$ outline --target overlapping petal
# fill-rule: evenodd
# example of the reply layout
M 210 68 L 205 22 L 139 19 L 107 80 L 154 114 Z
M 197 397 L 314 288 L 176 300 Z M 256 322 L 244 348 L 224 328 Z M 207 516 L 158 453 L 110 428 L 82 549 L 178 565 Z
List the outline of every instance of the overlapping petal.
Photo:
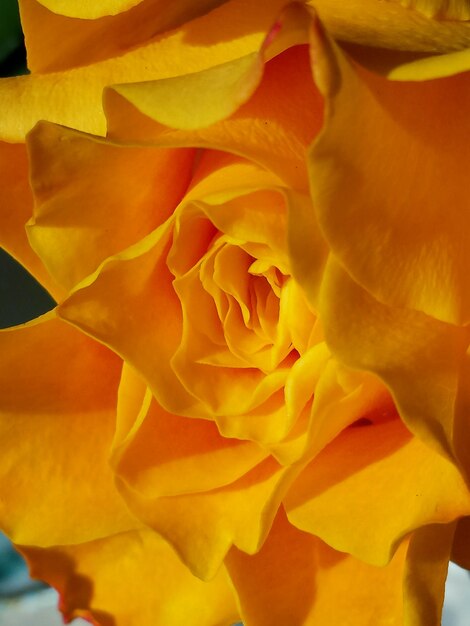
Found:
M 435 80 L 413 82 L 391 81 L 352 65 L 330 46 L 329 62 L 316 68 L 318 84 L 327 101 L 327 113 L 324 129 L 309 156 L 312 196 L 322 230 L 334 254 L 358 283 L 382 302 L 401 308 L 413 308 L 450 323 L 465 323 L 470 317 L 470 301 L 465 287 L 470 266 L 468 231 L 466 227 L 466 193 L 462 183 L 470 153 L 462 130 L 470 92 L 470 73 L 464 73 Z M 435 124 L 436 119 L 445 119 L 445 124 Z
M 2 447 L 0 474 L 0 508 L 1 526 L 16 542 L 41 546 L 88 541 L 139 526 L 129 513 L 114 486 L 113 475 L 107 463 L 114 431 L 117 387 L 122 364 L 115 355 L 50 314 L 22 327 L 4 330 L 0 333 L 1 361 L 0 423 Z
M 454 526 L 430 526 L 411 535 L 411 540 L 402 542 L 391 562 L 385 567 L 374 567 L 341 552 L 337 552 L 315 536 L 299 531 L 290 525 L 281 509 L 265 544 L 255 556 L 248 556 L 235 549 L 231 550 L 226 560 L 227 569 L 238 593 L 242 618 L 246 626 L 276 626 L 281 623 L 309 626 L 333 623 L 339 626 L 362 626 L 369 623 L 379 626 L 439 626 L 448 556 Z
M 284 500 L 289 519 L 296 526 L 321 538 L 334 548 L 376 565 L 383 565 L 389 561 L 395 549 L 405 535 L 422 526 L 434 523 L 449 523 L 469 513 L 470 496 L 465 482 L 453 464 L 411 435 L 399 420 L 394 419 L 381 424 L 346 429 L 306 468 L 292 486 Z
M 32 163 L 30 171 L 31 184 L 35 199 L 33 217 L 28 227 L 29 241 L 57 282 L 69 290 L 96 269 L 104 260 L 143 238 L 167 219 L 172 213 L 186 190 L 191 174 L 194 152 L 190 150 L 153 150 L 148 148 L 130 147 L 124 148 L 81 133 L 46 123 L 40 123 L 29 136 L 28 146 Z
M 59 607 L 67 623 L 78 616 L 97 626 L 141 626 L 145 624 L 164 624 L 168 626 L 225 626 L 238 620 L 238 612 L 226 572 L 222 570 L 212 581 L 203 583 L 191 574 L 161 537 L 149 530 L 123 533 L 92 542 L 69 546 L 59 546 L 46 549 L 27 547 L 20 548 L 29 565 L 32 576 L 45 581 L 57 589 L 60 595 Z

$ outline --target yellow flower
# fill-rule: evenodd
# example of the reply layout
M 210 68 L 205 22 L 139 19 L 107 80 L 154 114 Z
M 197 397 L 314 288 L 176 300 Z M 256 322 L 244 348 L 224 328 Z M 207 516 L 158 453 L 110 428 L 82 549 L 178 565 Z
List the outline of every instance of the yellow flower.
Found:
M 365 50 L 351 47 L 349 58 L 326 35 L 316 14 L 297 4 L 230 1 L 192 21 L 192 3 L 179 3 L 168 15 L 150 1 L 113 3 L 123 12 L 113 17 L 97 16 L 95 3 L 43 2 L 23 1 L 23 20 L 42 19 L 56 38 L 60 28 L 78 29 L 55 67 L 51 48 L 31 39 L 36 74 L 0 83 L 1 107 L 17 105 L 0 120 L 2 175 L 8 201 L 0 213 L 4 245 L 50 289 L 59 303 L 53 311 L 27 325 L 0 332 L 0 524 L 27 557 L 33 574 L 59 589 L 65 620 L 81 616 L 98 625 L 225 626 L 241 618 L 247 626 L 337 624 L 438 625 L 449 555 L 464 563 L 470 496 L 464 477 L 463 386 L 466 329 L 452 317 L 466 309 L 456 296 L 436 295 L 413 277 L 413 246 L 434 229 L 436 214 L 445 241 L 466 235 L 457 219 L 447 227 L 437 209 L 443 198 L 460 199 L 453 180 L 461 182 L 465 145 L 453 131 L 463 124 L 452 95 L 464 97 L 466 52 L 399 65 L 400 53 L 377 57 L 377 75 L 358 63 Z M 318 13 L 336 36 L 375 45 L 385 23 L 390 46 L 418 51 L 459 46 L 466 37 L 467 24 L 439 24 L 398 4 L 367 1 L 350 4 L 365 9 L 367 27 L 333 2 L 317 2 Z M 442 163 L 449 185 L 428 190 L 414 172 L 434 172 Z M 413 204 L 429 193 L 423 225 L 399 202 L 404 190 Z M 429 127 L 445 104 L 452 129 Z M 128 51 L 116 56 L 127 16 L 129 21 Z M 451 136 L 452 153 L 446 161 L 441 144 Z M 182 22 L 183 26 L 147 41 L 157 31 Z M 42 117 L 28 137 L 28 159 L 22 142 L 25 132 Z M 464 33 L 457 45 L 448 34 Z M 423 276 L 430 270 L 423 250 Z M 393 273 L 402 264 L 401 284 Z

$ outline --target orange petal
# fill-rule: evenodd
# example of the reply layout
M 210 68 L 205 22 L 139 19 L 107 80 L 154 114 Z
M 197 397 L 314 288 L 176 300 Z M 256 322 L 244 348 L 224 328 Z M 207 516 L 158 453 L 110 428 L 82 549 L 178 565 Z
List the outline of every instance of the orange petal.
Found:
M 365 624 L 403 626 L 402 576 L 406 554 L 406 542 L 400 547 L 390 564 L 385 567 L 375 567 L 364 563 L 348 555 L 337 552 L 315 537 L 296 529 L 289 523 L 281 509 L 266 542 L 257 554 L 249 556 L 235 549 L 231 550 L 225 561 L 227 569 L 238 595 L 242 619 L 247 626 L 276 626 L 282 624 L 298 624 L 304 626 L 312 626 L 330 624 L 361 626 Z
M 58 315 L 110 347 L 142 375 L 160 403 L 173 412 L 181 414 L 191 413 L 197 407 L 197 415 L 201 414 L 200 404 L 182 385 L 173 372 L 170 362 L 181 339 L 182 325 L 180 303 L 176 296 L 172 285 L 173 277 L 166 265 L 171 227 L 170 223 L 164 225 L 124 252 L 107 260 L 99 270 L 76 289 L 73 294 L 58 307 Z
M 28 163 L 26 149 L 23 144 L 12 144 L 0 141 L 0 187 L 2 191 L 0 206 L 0 245 L 6 250 L 32 274 L 49 292 L 52 296 L 58 299 L 63 295 L 62 289 L 52 280 L 41 261 L 31 248 L 26 236 L 25 225 L 32 215 L 33 207 L 33 199 L 28 178 Z
M 150 395 L 145 394 L 130 406 L 122 407 L 118 414 L 119 420 L 117 427 L 120 436 L 115 438 L 112 464 L 117 474 L 129 487 L 148 498 L 186 494 L 211 490 L 231 483 L 252 469 L 266 457 L 268 453 L 251 443 L 222 437 L 212 421 L 180 417 L 166 412 Z M 125 379 L 121 381 L 120 396 L 127 391 L 122 387 L 129 384 Z M 128 424 L 127 428 L 122 425 L 123 420 Z
M 154 529 L 169 541 L 194 574 L 205 580 L 211 579 L 218 570 L 228 550 L 233 544 L 249 554 L 259 550 L 268 533 L 284 493 L 299 471 L 295 466 L 284 470 L 273 459 L 268 459 L 231 484 L 221 488 L 205 492 L 171 497 L 148 498 L 131 489 L 119 478 L 117 484 L 131 511 L 147 525 Z
M 186 189 L 191 174 L 193 151 L 182 149 L 157 149 L 119 146 L 100 139 L 47 123 L 40 123 L 28 137 L 31 166 L 31 182 L 35 198 L 34 216 L 28 228 L 29 241 L 56 280 L 69 290 L 98 267 L 107 257 L 117 253 L 142 238 L 166 220 L 172 213 Z
M 320 309 L 327 341 L 333 353 L 343 362 L 351 367 L 373 371 L 381 377 L 391 390 L 401 416 L 412 431 L 429 445 L 451 458 L 457 458 L 468 467 L 469 433 L 465 425 L 467 420 L 467 400 L 463 396 L 468 380 L 468 359 L 466 352 L 469 341 L 468 329 L 443 323 L 418 312 L 389 307 L 379 303 L 363 290 L 335 262 L 330 262 L 325 274 Z
M 255 93 L 249 99 L 255 84 L 241 82 L 220 93 L 214 101 L 213 91 L 219 86 L 216 80 L 220 73 L 237 68 L 237 77 L 247 72 L 252 80 L 259 62 L 255 56 L 251 60 L 255 67 L 250 70 L 249 59 L 239 59 L 231 65 L 172 80 L 158 81 L 106 90 L 104 98 L 108 122 L 108 135 L 114 139 L 157 143 L 159 145 L 186 145 L 210 147 L 243 155 L 265 166 L 295 187 L 306 189 L 305 164 L 306 148 L 320 127 L 322 119 L 322 102 L 312 82 L 307 50 L 302 46 L 295 46 L 266 63 L 263 77 Z M 197 98 L 186 98 L 187 91 L 199 93 Z M 198 128 L 189 130 L 197 122 Z M 172 105 L 165 107 L 165 101 Z
M 30 324 L 0 332 L 0 347 L 2 355 L 0 381 L 0 434 L 2 454 L 0 462 L 0 487 L 2 494 L 0 506 L 1 525 L 16 543 L 46 545 L 87 541 L 136 527 L 136 522 L 129 514 L 114 486 L 113 476 L 107 462 L 114 430 L 117 393 L 121 363 L 112 353 L 57 319 L 50 313 Z
M 292 486 L 284 500 L 289 519 L 297 527 L 320 537 L 334 548 L 343 551 L 372 564 L 383 565 L 388 562 L 396 547 L 407 533 L 426 524 L 451 522 L 463 515 L 468 515 L 470 508 L 470 497 L 465 482 L 451 463 L 410 435 L 400 421 L 396 419 L 382 424 L 346 429 L 306 468 Z
M 113 57 L 70 70 L 10 78 L 0 80 L 0 105 L 2 112 L 0 119 L 0 138 L 10 141 L 23 141 L 25 135 L 39 119 L 52 121 L 80 130 L 104 136 L 106 129 L 106 123 L 102 109 L 102 90 L 107 85 L 153 80 L 195 72 L 238 58 L 259 50 L 266 33 L 277 15 L 282 0 L 266 0 L 255 3 L 239 0 L 222 5 L 219 9 L 188 23 L 167 35 L 161 35 L 146 44 Z M 245 16 L 242 22 L 234 16 Z M 54 54 L 57 59 L 57 49 L 53 46 Z M 66 39 L 60 29 L 59 36 Z M 101 35 L 98 40 L 101 47 L 102 41 Z M 80 44 L 80 56 L 84 44 Z M 245 20 L 251 25 L 247 29 Z M 128 13 L 123 13 L 123 20 Z
M 446 579 L 450 555 L 455 529 L 455 523 L 430 525 L 419 529 L 412 534 L 406 560 L 404 583 L 404 624 L 411 626 L 440 626 Z
M 312 5 L 329 31 L 336 39 L 384 48 L 425 52 L 442 52 L 467 48 L 470 42 L 470 24 L 465 22 L 437 21 L 402 5 L 399 0 L 384 1 L 380 0 L 321 0 L 309 0 L 308 4 Z M 444 0 L 403 0 L 403 4 L 410 1 L 419 4 L 427 3 L 442 4 Z M 454 0 L 462 7 L 465 0 Z
M 451 20 L 466 20 L 470 19 L 470 6 L 467 0 L 391 0 L 397 1 L 404 6 L 418 11 L 429 17 Z
M 56 588 L 60 595 L 59 607 L 67 623 L 77 617 L 82 617 L 96 625 L 135 626 L 149 626 L 153 624 L 161 624 L 167 626 L 224 626 L 237 620 L 238 612 L 226 573 L 223 569 L 211 582 L 203 582 L 191 575 L 164 540 L 151 531 L 124 533 L 92 542 L 71 546 L 46 549 L 27 547 L 20 548 L 30 566 L 31 575 L 44 581 Z
M 463 568 L 470 569 L 470 517 L 466 517 L 459 520 L 456 527 L 452 549 L 451 557 L 453 561 Z
M 468 72 L 435 80 L 413 82 L 391 81 L 350 64 L 323 35 L 318 35 L 313 52 L 316 79 L 327 103 L 325 127 L 309 154 L 310 174 L 313 202 L 323 232 L 334 254 L 356 281 L 380 301 L 393 306 L 420 310 L 438 319 L 452 323 L 464 323 L 470 319 L 470 297 L 466 287 L 470 266 L 470 237 L 466 219 L 467 196 L 461 181 L 465 179 L 470 152 L 463 130 L 468 122 L 463 112 L 470 106 L 470 76 Z M 445 118 L 446 124 L 436 123 Z

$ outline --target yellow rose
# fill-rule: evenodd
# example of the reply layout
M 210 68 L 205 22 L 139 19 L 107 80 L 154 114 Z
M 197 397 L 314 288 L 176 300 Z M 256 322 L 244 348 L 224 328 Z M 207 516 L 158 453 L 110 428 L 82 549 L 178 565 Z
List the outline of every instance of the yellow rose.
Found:
M 242 618 L 247 626 L 371 623 L 422 626 L 439 623 L 448 557 L 462 553 L 466 520 L 460 522 L 454 543 L 456 520 L 470 514 L 470 493 L 435 423 L 449 418 L 449 367 L 438 369 L 434 352 L 424 353 L 425 333 L 397 335 L 402 319 L 384 329 L 384 316 L 365 329 L 366 313 L 351 296 L 358 291 L 377 307 L 373 287 L 353 282 L 355 264 L 336 242 L 348 227 L 357 256 L 363 248 L 353 219 L 333 219 L 332 210 L 366 209 L 375 196 L 336 183 L 365 165 L 382 166 L 351 122 L 380 126 L 383 107 L 377 96 L 407 86 L 410 101 L 433 92 L 434 81 L 409 86 L 371 73 L 336 49 L 314 16 L 295 3 L 281 12 L 257 3 L 241 25 L 234 18 L 247 3 L 230 2 L 150 44 L 156 65 L 149 73 L 141 50 L 63 73 L 64 92 L 53 90 L 59 74 L 34 75 L 2 85 L 8 103 L 20 92 L 34 94 L 37 109 L 5 118 L 3 131 L 18 142 L 34 119 L 49 111 L 28 137 L 29 165 L 20 144 L 3 146 L 23 160 L 20 175 L 5 177 L 13 207 L 21 208 L 9 230 L 10 249 L 19 259 L 28 258 L 57 298 L 58 306 L 39 320 L 0 333 L 0 442 L 0 524 L 26 554 L 32 573 L 58 588 L 65 619 L 82 616 L 95 624 L 224 626 Z M 401 392 L 400 384 L 416 384 L 417 359 L 431 354 L 418 400 Z M 400 66 L 392 55 L 394 77 L 423 76 L 429 62 Z M 131 81 L 104 91 L 107 139 L 80 131 L 105 134 L 104 119 L 95 99 L 103 85 L 122 80 Z M 368 2 L 363 5 L 401 17 L 412 15 L 400 5 Z M 467 53 L 431 61 L 453 73 Z M 79 85 L 86 87 L 83 111 L 66 104 Z M 17 223 L 31 213 L 29 175 L 34 204 L 26 239 Z M 327 25 L 335 5 L 317 3 Z M 377 136 L 399 141 L 387 125 Z M 430 29 L 431 19 L 412 17 Z M 388 280 L 383 258 L 378 268 Z

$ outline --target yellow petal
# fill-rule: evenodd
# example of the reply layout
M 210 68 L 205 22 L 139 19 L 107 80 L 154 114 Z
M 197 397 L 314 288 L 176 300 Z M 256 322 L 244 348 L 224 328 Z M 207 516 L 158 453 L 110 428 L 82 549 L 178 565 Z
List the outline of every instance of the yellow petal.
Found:
M 37 0 L 40 4 L 47 8 L 52 12 L 71 17 L 83 19 L 95 19 L 104 16 L 117 14 L 126 11 L 142 2 L 142 0 L 100 0 L 99 4 L 91 0 Z
M 261 462 L 268 454 L 252 443 L 222 437 L 213 421 L 185 418 L 167 413 L 153 398 L 144 396 L 132 406 L 118 412 L 119 420 L 117 427 L 121 437 L 115 438 L 112 462 L 115 471 L 128 486 L 146 497 L 172 496 L 207 491 L 233 482 Z M 121 426 L 123 419 L 131 426 L 129 430 Z M 121 387 L 129 383 L 121 381 L 120 395 L 126 391 Z
M 41 261 L 31 248 L 26 236 L 25 225 L 32 215 L 33 207 L 33 199 L 28 178 L 28 163 L 26 149 L 23 144 L 12 144 L 0 141 L 0 187 L 2 191 L 0 203 L 0 245 L 6 250 L 30 272 L 57 300 L 63 296 L 63 291 L 52 279 Z
M 147 525 L 154 529 L 170 542 L 193 573 L 204 580 L 210 580 L 218 570 L 232 544 L 249 554 L 259 550 L 268 533 L 284 493 L 299 471 L 295 466 L 284 470 L 273 459 L 268 459 L 228 486 L 206 492 L 169 497 L 148 498 L 131 489 L 119 478 L 117 484 L 131 511 Z
M 158 34 L 181 25 L 200 16 L 223 3 L 223 0 L 201 0 L 195 3 L 190 0 L 181 0 L 169 3 L 162 0 L 122 0 L 121 4 L 136 5 L 119 13 L 119 3 L 109 0 L 105 3 L 92 2 L 88 3 L 63 1 L 59 10 L 54 13 L 53 0 L 49 0 L 52 11 L 46 8 L 47 4 L 36 0 L 20 0 L 21 17 L 28 53 L 28 66 L 32 72 L 51 72 L 89 64 L 112 57 L 116 57 L 133 48 L 145 45 L 156 38 Z M 267 2 L 257 11 L 261 16 L 264 11 L 269 17 L 271 10 Z M 88 15 L 77 15 L 81 11 L 86 11 Z M 109 7 L 113 10 L 106 15 L 104 13 Z M 92 11 L 101 15 L 91 16 Z
M 470 511 L 470 497 L 465 482 L 451 463 L 410 435 L 399 419 L 380 424 L 346 429 L 306 468 L 292 486 L 284 500 L 289 519 L 297 527 L 320 537 L 335 549 L 346 552 L 371 564 L 382 565 L 388 562 L 397 546 L 407 533 L 426 524 L 451 522 Z
M 330 262 L 325 275 L 320 307 L 326 339 L 333 353 L 348 366 L 375 372 L 390 388 L 401 416 L 412 431 L 429 445 L 449 458 L 456 458 L 468 467 L 468 447 L 467 410 L 468 402 L 462 394 L 468 382 L 468 359 L 466 352 L 469 342 L 468 329 L 450 325 L 433 319 L 421 313 L 386 306 L 378 302 L 363 290 L 334 262 Z
M 173 276 L 166 266 L 171 224 L 164 225 L 126 251 L 108 259 L 102 266 L 72 293 L 58 308 L 58 315 L 110 347 L 142 375 L 160 403 L 173 412 L 184 415 L 198 405 L 199 415 L 202 410 L 194 397 L 189 394 L 175 375 L 170 365 L 170 361 L 181 339 L 182 325 L 180 303 L 172 286 Z
M 265 64 L 263 77 L 256 91 L 250 98 L 254 84 L 233 85 L 214 97 L 214 89 L 217 85 L 213 77 L 214 71 L 218 75 L 236 67 L 238 77 L 248 70 L 250 59 L 239 59 L 231 66 L 163 82 L 155 81 L 140 85 L 105 90 L 104 101 L 108 122 L 108 134 L 112 139 L 156 143 L 163 146 L 182 145 L 209 147 L 245 156 L 264 166 L 295 187 L 306 190 L 305 165 L 306 149 L 320 127 L 322 120 L 322 101 L 312 82 L 310 65 L 305 47 L 296 46 L 274 58 Z M 199 89 L 206 90 L 194 99 L 186 96 Z M 234 110 L 235 105 L 238 109 L 226 119 L 220 120 Z M 194 124 L 199 124 L 195 130 L 185 130 Z M 256 67 L 259 61 L 252 57 Z M 172 106 L 165 107 L 165 101 Z
M 402 5 L 399 0 L 385 1 L 377 0 L 309 0 L 309 4 L 316 10 L 327 29 L 336 39 L 383 48 L 427 52 L 442 52 L 467 48 L 470 43 L 470 24 L 465 22 L 437 21 Z M 443 3 L 439 0 L 416 0 L 417 3 L 433 2 L 434 4 Z M 454 0 L 462 7 L 465 0 Z
M 227 576 L 223 569 L 211 582 L 204 583 L 192 576 L 164 540 L 151 531 L 124 533 L 92 542 L 72 546 L 44 549 L 29 547 L 20 548 L 27 560 L 32 577 L 41 579 L 57 589 L 60 595 L 59 607 L 67 623 L 77 617 L 82 617 L 94 624 L 112 624 L 116 626 L 151 626 L 158 623 L 167 626 L 224 626 L 237 620 L 238 613 Z
M 40 123 L 28 137 L 31 166 L 30 178 L 35 200 L 33 219 L 28 228 L 28 235 L 32 246 L 41 258 L 56 281 L 69 290 L 98 267 L 107 257 L 117 253 L 139 240 L 164 222 L 178 204 L 189 182 L 194 151 L 183 149 L 157 149 L 120 146 L 48 123 Z
M 406 558 L 404 588 L 404 626 L 440 626 L 446 579 L 450 555 L 455 529 L 455 523 L 425 526 L 412 534 Z
M 313 52 L 313 64 L 317 53 L 322 60 L 317 62 L 315 72 L 319 88 L 326 98 L 327 110 L 325 126 L 309 155 L 310 173 L 313 201 L 322 230 L 334 254 L 358 283 L 382 302 L 401 308 L 413 308 L 450 323 L 464 323 L 470 319 L 470 298 L 466 286 L 470 265 L 470 238 L 466 215 L 467 197 L 461 181 L 465 179 L 470 150 L 463 131 L 467 122 L 464 112 L 470 105 L 470 76 L 469 72 L 441 79 L 421 82 L 391 81 L 353 66 L 320 34 Z
M 121 363 L 112 353 L 54 317 L 51 313 L 28 325 L 2 331 L 0 335 L 1 362 L 0 383 L 0 443 L 2 451 L 0 462 L 0 487 L 1 491 L 0 514 L 2 528 L 18 543 L 41 545 L 87 541 L 136 527 L 137 522 L 130 516 L 114 486 L 113 476 L 107 462 L 114 429 L 117 392 Z
M 161 35 L 146 44 L 114 57 L 67 71 L 58 71 L 48 74 L 36 74 L 0 80 L 0 138 L 9 141 L 23 141 L 25 135 L 38 120 L 48 120 L 91 133 L 105 135 L 106 123 L 102 108 L 102 90 L 107 85 L 160 79 L 194 72 L 242 57 L 259 50 L 266 34 L 277 14 L 282 0 L 252 3 L 247 0 L 240 0 L 224 4 L 217 10 L 190 22 L 167 35 Z M 234 17 L 244 15 L 243 22 Z M 245 20 L 251 25 L 247 29 Z M 231 25 L 227 32 L 227 24 Z
M 470 19 L 470 5 L 468 0 L 398 0 L 399 3 L 408 8 L 414 9 L 429 17 L 451 20 L 466 20 Z
M 314 536 L 300 531 L 288 523 L 281 509 L 266 542 L 257 554 L 249 556 L 235 549 L 231 550 L 226 559 L 226 566 L 238 596 L 243 622 L 247 626 L 273 626 L 292 624 L 306 626 L 334 624 L 340 626 L 363 626 L 368 623 L 377 626 L 403 626 L 402 576 L 407 547 L 405 542 L 399 549 L 390 564 L 385 567 L 376 567 L 363 563 L 349 555 L 337 552 Z

